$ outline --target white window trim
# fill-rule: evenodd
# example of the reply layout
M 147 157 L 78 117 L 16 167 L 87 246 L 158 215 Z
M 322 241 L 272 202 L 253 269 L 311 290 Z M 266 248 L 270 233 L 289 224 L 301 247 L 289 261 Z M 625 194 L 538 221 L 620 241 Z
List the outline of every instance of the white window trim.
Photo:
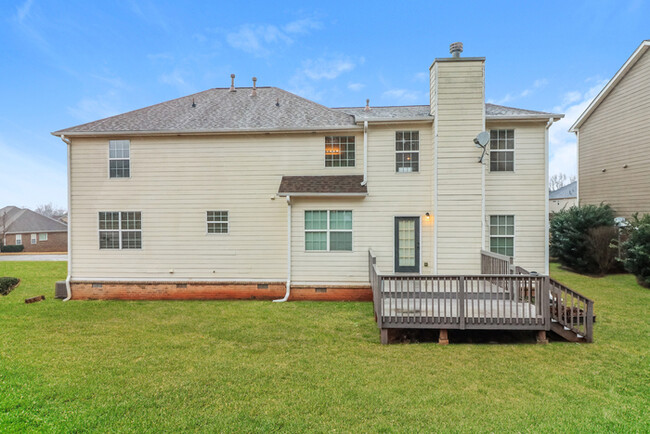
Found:
M 122 180 L 130 179 L 131 177 L 133 166 L 132 168 L 131 153 L 131 141 L 126 139 L 117 139 L 113 140 L 109 140 L 107 151 L 108 163 L 107 162 L 108 168 L 108 172 L 107 174 L 109 179 L 113 180 L 117 180 L 124 179 Z M 124 140 L 129 142 L 129 158 L 110 158 L 110 142 L 114 141 L 118 141 Z M 129 177 L 111 177 L 110 170 L 110 165 L 111 161 L 117 161 L 120 160 L 125 160 L 129 161 Z
M 206 210 L 205 216 L 206 220 L 206 235 L 213 236 L 219 236 L 228 235 L 230 231 L 230 210 Z M 208 220 L 208 211 L 217 212 L 226 212 L 227 216 L 225 221 L 226 225 L 226 232 L 209 232 L 209 223 L 224 223 L 224 221 L 212 221 Z
M 306 209 L 303 214 L 303 219 L 304 233 L 313 232 L 326 232 L 326 250 L 306 250 L 306 237 L 303 235 L 303 251 L 306 253 L 326 253 L 330 252 L 337 253 L 350 253 L 354 252 L 354 235 L 353 231 L 354 227 L 354 214 L 353 210 L 347 209 Z M 330 211 L 348 211 L 351 213 L 352 221 L 352 229 L 330 229 Z M 351 250 L 330 250 L 330 232 L 350 232 L 352 236 Z M 327 229 L 306 229 L 306 220 L 305 216 L 307 212 L 314 212 L 312 211 L 327 212 Z
M 37 234 L 31 234 L 30 241 L 32 245 L 38 244 L 37 243 Z
M 143 212 L 136 210 L 128 210 L 126 211 L 99 211 L 97 215 L 98 245 L 98 250 L 103 250 L 112 251 L 116 250 L 135 251 L 144 250 L 144 241 L 142 225 L 143 217 Z M 126 213 L 129 212 L 139 212 L 140 214 L 141 229 L 122 229 L 122 213 Z M 118 213 L 118 229 L 104 230 L 99 229 L 100 213 Z M 122 243 L 122 232 L 141 232 L 140 248 L 123 248 Z M 101 232 L 115 232 L 116 230 L 118 233 L 118 248 L 101 248 Z
M 15 242 L 16 245 L 23 245 L 22 236 L 22 234 L 16 234 L 15 237 L 16 237 Z
M 345 135 L 329 135 L 324 137 L 324 142 L 323 167 L 326 169 L 346 169 L 353 168 L 357 166 L 357 139 L 356 135 L 347 136 Z M 327 166 L 327 157 L 326 148 L 327 144 L 326 141 L 327 137 L 354 137 L 354 145 L 355 149 L 354 154 L 353 165 L 343 166 Z
M 488 243 L 487 250 L 491 252 L 491 240 L 493 237 L 504 238 L 513 238 L 513 253 L 512 257 L 514 258 L 516 255 L 516 237 L 517 231 L 516 216 L 513 214 L 491 214 L 488 218 Z M 512 216 L 513 218 L 513 235 L 491 235 L 491 218 L 499 216 L 507 216 L 505 217 Z
M 38 236 L 38 241 L 41 242 L 48 241 L 48 234 L 46 233 L 39 233 Z M 41 235 L 44 235 L 44 238 L 42 239 L 41 240 Z
M 504 152 L 508 151 L 513 153 L 513 171 L 491 171 L 491 152 L 494 152 L 491 148 L 488 151 L 488 163 L 487 168 L 489 173 L 500 174 L 509 174 L 516 173 L 517 169 L 517 156 L 516 152 L 517 146 L 517 128 L 492 128 L 489 130 L 490 134 L 492 130 L 513 130 L 513 150 L 493 150 L 496 152 Z
M 394 138 L 394 151 L 395 149 L 394 163 L 393 167 L 395 168 L 395 173 L 400 174 L 416 174 L 421 173 L 420 146 L 420 130 L 396 130 L 395 133 L 400 132 L 418 132 L 418 151 L 399 151 L 395 148 L 397 148 L 397 137 Z M 397 154 L 401 154 L 412 153 L 418 153 L 418 170 L 416 171 L 405 172 L 401 172 L 397 170 Z

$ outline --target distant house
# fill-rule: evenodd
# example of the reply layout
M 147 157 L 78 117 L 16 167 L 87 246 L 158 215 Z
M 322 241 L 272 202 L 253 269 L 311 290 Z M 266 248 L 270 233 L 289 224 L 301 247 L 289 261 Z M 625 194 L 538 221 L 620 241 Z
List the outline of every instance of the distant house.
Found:
M 650 214 L 650 40 L 645 40 L 641 44 L 577 120 L 570 130 L 576 133 L 578 144 L 578 199 L 580 204 L 599 204 L 603 202 L 610 204 L 615 210 L 617 215 L 628 217 L 637 212 Z
M 3 237 L 2 241 L 4 245 L 24 245 L 24 252 L 67 252 L 67 225 L 61 222 L 42 215 L 28 209 L 24 209 L 13 206 L 7 206 L 0 209 L 0 233 Z
M 569 208 L 577 205 L 577 181 L 574 182 L 549 192 L 549 212 L 552 214 Z

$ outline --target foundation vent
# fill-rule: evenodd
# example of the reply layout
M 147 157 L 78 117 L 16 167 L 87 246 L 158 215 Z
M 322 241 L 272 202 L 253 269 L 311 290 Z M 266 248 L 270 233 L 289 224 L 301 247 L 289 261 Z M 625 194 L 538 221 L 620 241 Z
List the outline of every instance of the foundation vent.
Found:
M 184 284 L 177 284 L 176 287 L 179 288 L 187 288 L 187 284 L 183 283 Z
M 315 292 L 318 293 L 325 293 L 327 292 L 327 288 L 323 287 L 319 287 L 321 288 L 315 288 Z
M 268 289 L 269 287 L 269 285 L 267 284 L 257 284 L 257 289 Z
M 102 288 L 103 285 L 100 283 L 93 283 L 92 286 L 92 288 Z

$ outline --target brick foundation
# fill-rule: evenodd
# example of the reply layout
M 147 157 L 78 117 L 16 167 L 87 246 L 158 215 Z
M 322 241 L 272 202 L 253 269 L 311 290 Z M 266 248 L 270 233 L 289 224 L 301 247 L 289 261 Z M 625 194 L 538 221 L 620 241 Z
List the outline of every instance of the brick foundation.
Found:
M 75 282 L 71 283 L 72 299 L 77 300 L 248 300 L 270 300 L 282 298 L 285 294 L 286 286 L 284 282 L 252 283 L 228 282 L 180 282 Z M 305 286 L 297 285 L 291 287 L 290 301 L 308 300 L 319 301 L 372 301 L 372 295 L 370 285 L 334 286 Z

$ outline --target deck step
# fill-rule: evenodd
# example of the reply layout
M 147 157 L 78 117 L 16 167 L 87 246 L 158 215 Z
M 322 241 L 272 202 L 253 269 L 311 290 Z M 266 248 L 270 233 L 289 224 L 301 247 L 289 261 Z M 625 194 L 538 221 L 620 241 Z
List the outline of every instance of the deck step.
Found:
M 551 323 L 551 331 L 570 342 L 587 342 L 586 338 L 579 334 L 572 331 L 568 328 L 563 326 L 558 323 Z

